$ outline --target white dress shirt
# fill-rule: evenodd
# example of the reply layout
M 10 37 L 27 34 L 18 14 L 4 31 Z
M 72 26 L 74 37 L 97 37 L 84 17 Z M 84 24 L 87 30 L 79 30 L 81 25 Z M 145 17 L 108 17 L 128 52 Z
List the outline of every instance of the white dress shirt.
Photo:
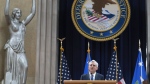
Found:
M 93 77 L 93 80 L 95 80 L 96 72 L 93 74 L 92 73 Z M 91 73 L 89 71 L 90 81 L 91 79 Z

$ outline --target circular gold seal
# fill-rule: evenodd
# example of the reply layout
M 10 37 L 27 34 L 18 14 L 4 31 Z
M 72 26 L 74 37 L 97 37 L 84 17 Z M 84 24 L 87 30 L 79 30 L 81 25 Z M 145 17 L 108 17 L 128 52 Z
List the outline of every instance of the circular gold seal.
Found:
M 127 26 L 129 22 L 130 16 L 130 8 L 129 4 L 127 0 L 74 0 L 74 2 L 72 6 L 72 19 L 74 24 L 76 28 L 81 34 L 87 38 L 92 39 L 90 40 L 101 41 L 105 41 L 110 40 L 116 37 L 122 33 L 125 29 Z

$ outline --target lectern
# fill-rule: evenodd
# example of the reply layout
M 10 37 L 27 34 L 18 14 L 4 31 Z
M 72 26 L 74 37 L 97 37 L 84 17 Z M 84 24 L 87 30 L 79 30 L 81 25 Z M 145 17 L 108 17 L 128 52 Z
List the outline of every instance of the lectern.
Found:
M 64 80 L 64 84 L 116 84 L 116 81 L 114 80 L 93 80 L 95 81 L 91 80 Z

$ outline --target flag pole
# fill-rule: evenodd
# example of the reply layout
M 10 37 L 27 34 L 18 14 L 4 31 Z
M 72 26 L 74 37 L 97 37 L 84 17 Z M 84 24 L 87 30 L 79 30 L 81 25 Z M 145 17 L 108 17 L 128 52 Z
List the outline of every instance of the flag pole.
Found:
M 60 67 L 59 65 L 60 69 L 60 84 L 61 84 L 62 78 L 61 74 L 62 72 L 61 73 L 62 69 L 62 52 L 64 52 L 64 49 L 62 45 L 63 40 L 65 40 L 65 38 L 59 39 L 61 38 L 57 38 L 60 42 L 61 43 L 60 50 Z
M 118 80 L 118 73 L 117 72 L 118 70 L 117 66 L 118 68 L 117 63 L 118 65 L 117 58 L 117 50 L 116 41 L 120 38 L 115 38 L 117 39 L 113 39 L 114 43 L 114 47 L 113 48 L 116 53 L 116 83 Z
M 90 52 L 90 45 L 88 41 L 88 50 L 87 51 L 89 55 Z
M 88 63 L 90 60 L 90 56 L 89 58 L 90 54 L 89 56 L 90 52 L 90 45 L 88 41 L 88 51 L 87 49 L 88 55 Z

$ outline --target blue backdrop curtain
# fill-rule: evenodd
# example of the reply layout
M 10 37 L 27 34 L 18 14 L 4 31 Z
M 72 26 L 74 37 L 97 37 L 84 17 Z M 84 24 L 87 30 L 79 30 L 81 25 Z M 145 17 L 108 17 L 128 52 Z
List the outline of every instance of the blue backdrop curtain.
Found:
M 63 42 L 63 46 L 65 50 L 66 59 L 68 60 L 68 64 L 70 69 L 72 79 L 75 80 L 76 80 L 80 79 L 81 74 L 83 74 L 87 51 L 87 45 L 88 41 L 90 42 L 91 58 L 92 59 L 96 60 L 99 64 L 99 67 L 98 72 L 104 75 L 105 78 L 106 76 L 111 57 L 113 50 L 113 42 L 112 40 L 103 42 L 99 42 L 90 40 L 82 36 L 76 29 L 72 21 L 71 16 L 71 8 L 74 0 L 60 0 L 59 11 L 59 38 L 61 38 L 66 37 L 66 38 Z M 122 69 L 124 78 L 126 82 L 126 84 L 131 84 L 133 75 L 134 73 L 135 65 L 137 58 L 138 54 L 139 42 L 139 38 L 141 41 L 141 46 L 144 64 L 146 60 L 146 5 L 145 7 L 146 0 L 129 0 L 130 5 L 131 9 L 131 18 L 129 24 L 124 32 L 119 36 L 118 35 L 119 40 L 117 42 L 117 48 L 118 56 L 118 60 Z

